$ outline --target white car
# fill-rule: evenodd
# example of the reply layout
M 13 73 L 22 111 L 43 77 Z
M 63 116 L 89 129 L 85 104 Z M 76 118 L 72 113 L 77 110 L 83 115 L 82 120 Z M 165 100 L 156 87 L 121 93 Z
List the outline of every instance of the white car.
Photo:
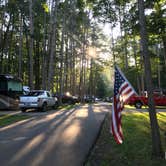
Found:
M 42 111 L 46 111 L 48 107 L 53 107 L 57 106 L 57 98 L 52 96 L 50 92 L 45 90 L 35 90 L 31 91 L 28 95 L 20 96 L 20 100 L 19 107 L 22 111 L 23 112 L 24 112 L 28 109 L 37 109 Z
M 23 94 L 26 95 L 30 92 L 30 87 L 28 86 L 23 86 Z

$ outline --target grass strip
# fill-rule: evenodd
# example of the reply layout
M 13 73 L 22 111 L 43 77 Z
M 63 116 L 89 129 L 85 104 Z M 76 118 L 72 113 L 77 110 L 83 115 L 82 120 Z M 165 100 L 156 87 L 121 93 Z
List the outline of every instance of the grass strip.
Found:
M 13 123 L 16 122 L 26 119 L 27 119 L 30 117 L 26 115 L 1 115 L 0 118 L 0 127 L 3 127 Z
M 109 115 L 106 119 L 102 129 L 101 134 L 96 144 L 96 145 L 92 151 L 88 161 L 85 166 L 131 166 L 136 165 L 147 166 L 165 166 L 166 164 L 166 160 L 162 159 L 152 159 L 151 155 L 152 151 L 151 132 L 150 125 L 149 116 L 147 112 L 145 113 L 133 113 L 129 112 L 131 113 L 124 113 L 122 118 L 122 122 L 123 126 L 122 125 L 124 136 L 124 141 L 122 145 L 117 145 L 114 140 L 113 136 L 110 134 L 109 129 L 110 122 Z M 163 150 L 166 151 L 166 143 L 164 137 L 164 131 L 166 131 L 166 121 L 165 117 L 166 113 L 162 113 L 162 116 L 161 114 L 157 114 L 158 121 L 160 129 L 161 138 Z

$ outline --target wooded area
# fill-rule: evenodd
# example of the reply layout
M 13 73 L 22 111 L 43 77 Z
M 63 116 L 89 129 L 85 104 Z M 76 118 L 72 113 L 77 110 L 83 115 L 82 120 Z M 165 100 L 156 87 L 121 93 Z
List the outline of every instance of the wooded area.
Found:
M 111 82 L 103 73 L 111 76 L 111 71 L 115 63 L 118 64 L 136 90 L 140 93 L 147 89 L 149 93 L 153 89 L 162 89 L 166 88 L 166 19 L 166 0 L 148 0 L 144 1 L 140 0 L 135 0 L 131 1 L 127 0 L 34 0 L 0 0 L 0 73 L 5 74 L 9 73 L 22 78 L 24 85 L 28 85 L 33 89 L 47 89 L 60 94 L 69 92 L 73 95 L 78 95 L 83 101 L 84 95 L 103 97 L 113 94 Z M 110 28 L 111 36 L 104 35 L 100 23 L 110 23 Z M 115 29 L 119 27 L 119 34 L 115 36 Z M 142 28 L 140 32 L 139 22 Z M 149 60 L 144 60 L 147 56 Z M 151 109 L 154 108 L 153 102 Z M 140 7 L 143 2 L 143 8 Z
M 112 1 L 78 0 L 70 0 L 66 1 L 58 0 L 35 0 L 0 0 L 0 55 L 0 73 L 8 73 L 16 75 L 22 78 L 25 85 L 29 85 L 33 89 L 51 89 L 55 92 L 63 93 L 68 91 L 72 94 L 82 96 L 85 94 L 101 96 L 107 95 L 106 91 L 110 91 L 108 86 L 104 89 L 106 82 L 101 73 L 106 66 L 111 67 L 116 62 L 122 69 L 128 78 L 139 93 L 146 89 L 144 82 L 143 65 L 143 57 L 141 57 L 139 27 L 138 6 L 137 1 L 122 1 L 116 0 Z M 155 0 L 153 1 L 146 1 L 146 16 L 149 39 L 148 47 L 150 52 L 152 67 L 152 77 L 155 88 L 164 88 L 166 85 L 166 77 L 164 72 L 166 71 L 166 50 L 165 21 L 165 0 Z M 120 27 L 120 34 L 116 39 L 113 32 L 107 40 L 99 27 L 99 22 L 110 23 L 112 32 L 117 23 Z M 101 54 L 105 55 L 106 51 L 110 58 L 103 59 L 97 55 Z M 101 94 L 100 88 L 105 91 Z

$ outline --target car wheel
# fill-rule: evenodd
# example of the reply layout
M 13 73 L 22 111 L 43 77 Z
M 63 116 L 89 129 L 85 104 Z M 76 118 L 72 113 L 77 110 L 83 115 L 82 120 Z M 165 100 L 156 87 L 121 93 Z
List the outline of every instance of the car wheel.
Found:
M 73 104 L 71 100 L 70 99 L 67 103 L 70 105 Z
M 26 112 L 26 109 L 24 108 L 20 110 L 23 112 Z
M 55 103 L 54 107 L 53 105 L 53 109 L 57 109 L 58 107 L 58 103 Z
M 52 109 L 56 109 L 56 104 L 52 106 Z
M 41 108 L 42 112 L 48 111 L 47 110 L 47 103 L 45 101 L 42 106 L 42 110 Z
M 135 103 L 135 106 L 137 109 L 141 109 L 143 104 L 139 101 Z

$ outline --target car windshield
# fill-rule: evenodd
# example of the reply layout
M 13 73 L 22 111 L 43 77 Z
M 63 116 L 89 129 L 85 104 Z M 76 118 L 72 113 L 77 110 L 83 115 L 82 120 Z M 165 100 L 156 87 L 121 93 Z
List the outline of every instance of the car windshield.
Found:
M 38 96 L 43 94 L 44 92 L 41 91 L 37 92 L 36 91 L 28 93 L 28 96 Z

